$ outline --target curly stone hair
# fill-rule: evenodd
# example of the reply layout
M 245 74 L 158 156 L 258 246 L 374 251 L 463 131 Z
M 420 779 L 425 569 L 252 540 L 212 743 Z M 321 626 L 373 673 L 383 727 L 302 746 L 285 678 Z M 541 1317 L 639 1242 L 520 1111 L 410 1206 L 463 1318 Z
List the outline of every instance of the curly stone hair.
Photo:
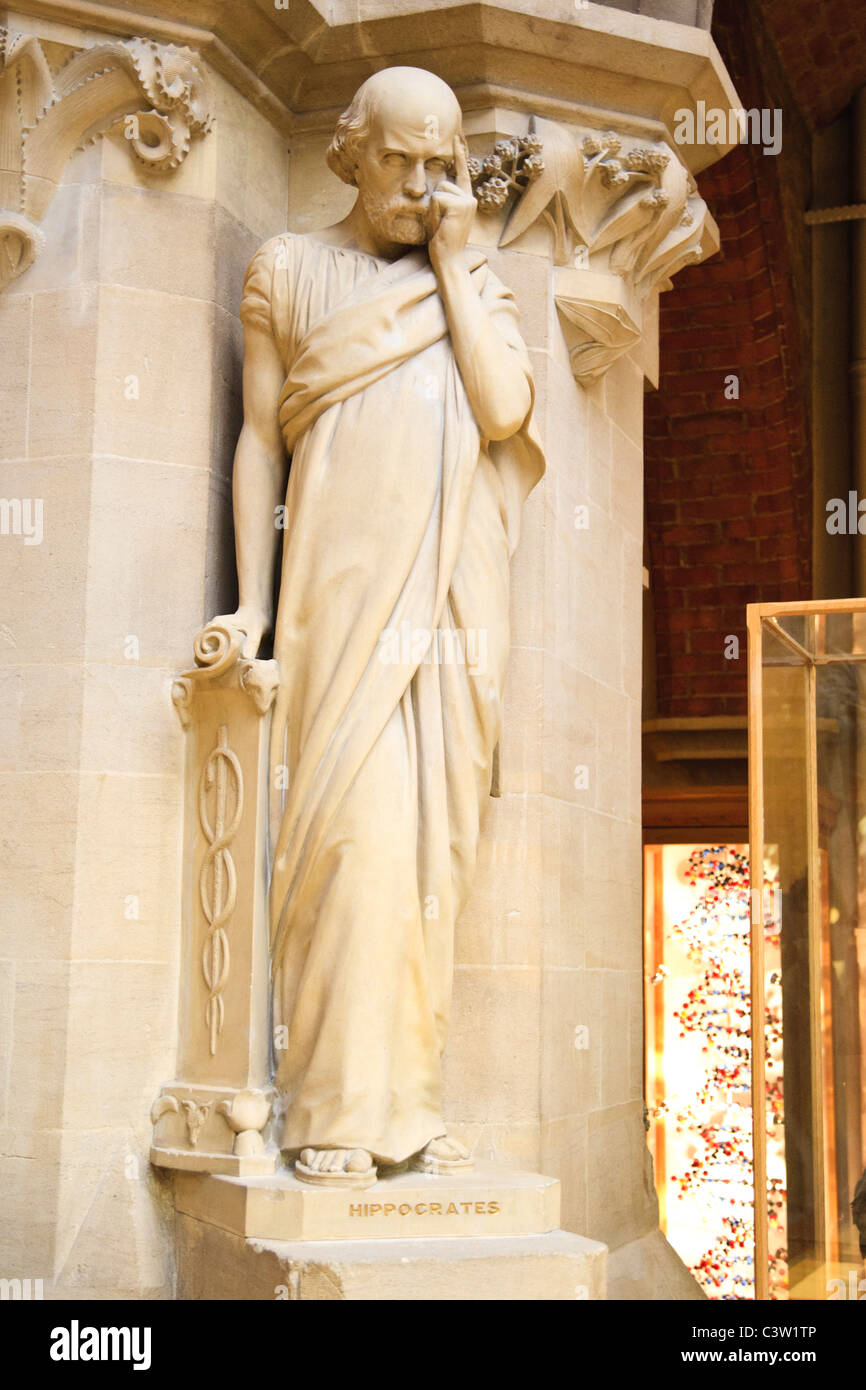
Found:
M 345 183 L 356 187 L 356 171 L 359 148 L 369 134 L 370 120 L 372 105 L 372 96 L 366 81 L 357 91 L 350 105 L 339 118 L 334 134 L 326 154 L 326 160 L 330 169 Z

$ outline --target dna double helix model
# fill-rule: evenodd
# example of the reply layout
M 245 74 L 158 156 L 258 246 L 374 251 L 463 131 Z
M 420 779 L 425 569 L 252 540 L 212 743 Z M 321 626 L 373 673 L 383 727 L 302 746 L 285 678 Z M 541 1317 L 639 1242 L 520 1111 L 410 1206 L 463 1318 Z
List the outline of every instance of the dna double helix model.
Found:
M 209 1035 L 211 1056 L 215 1055 L 219 1036 L 224 1022 L 224 991 L 230 971 L 230 949 L 226 927 L 235 907 L 237 892 L 236 870 L 229 846 L 239 827 L 243 805 L 243 779 L 238 758 L 228 745 L 227 726 L 219 727 L 217 741 L 202 769 L 199 785 L 199 818 L 208 846 L 202 861 L 199 877 L 200 899 L 207 927 L 202 956 L 202 971 L 209 993 L 205 1008 L 205 1020 Z

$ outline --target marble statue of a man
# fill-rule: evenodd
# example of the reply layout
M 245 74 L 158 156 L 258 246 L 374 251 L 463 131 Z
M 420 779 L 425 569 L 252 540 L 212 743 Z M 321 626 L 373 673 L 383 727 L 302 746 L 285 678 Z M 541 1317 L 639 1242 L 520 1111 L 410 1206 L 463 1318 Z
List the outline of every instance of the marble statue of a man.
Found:
M 279 235 L 258 251 L 246 274 L 241 313 L 245 333 L 244 422 L 235 458 L 234 489 L 239 609 L 218 620 L 245 632 L 244 654 L 253 657 L 270 629 L 281 676 L 273 718 L 272 785 L 283 787 L 272 819 L 271 910 L 275 1022 L 287 1025 L 288 1046 L 277 1054 L 276 1084 L 282 1103 L 280 1146 L 296 1155 L 295 1172 L 303 1181 L 359 1187 L 373 1183 L 380 1165 L 405 1161 L 435 1175 L 471 1164 L 443 1123 L 441 1064 L 449 1014 L 455 921 L 469 889 L 499 726 L 508 641 L 509 569 L 522 502 L 543 472 L 543 458 L 531 426 L 533 383 L 512 297 L 468 242 L 475 210 L 458 102 L 446 84 L 424 70 L 391 67 L 366 80 L 338 124 L 327 163 L 359 196 L 346 219 L 317 233 Z M 279 535 L 283 538 L 277 619 L 272 616 L 273 572 Z

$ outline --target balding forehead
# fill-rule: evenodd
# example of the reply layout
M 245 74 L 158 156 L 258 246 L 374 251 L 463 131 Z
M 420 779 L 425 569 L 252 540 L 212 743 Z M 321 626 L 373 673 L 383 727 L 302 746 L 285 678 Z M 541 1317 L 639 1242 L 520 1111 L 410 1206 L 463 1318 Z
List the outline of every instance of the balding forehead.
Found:
M 428 81 L 385 85 L 371 94 L 371 111 L 382 125 L 399 128 L 428 129 L 434 124 L 453 135 L 460 129 L 461 115 L 459 104 L 450 89 L 436 79 Z

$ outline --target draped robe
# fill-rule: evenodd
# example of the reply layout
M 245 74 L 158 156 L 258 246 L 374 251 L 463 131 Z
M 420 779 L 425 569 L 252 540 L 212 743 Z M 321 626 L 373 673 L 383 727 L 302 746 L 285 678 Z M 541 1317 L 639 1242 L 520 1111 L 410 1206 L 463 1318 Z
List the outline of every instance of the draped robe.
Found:
M 491 444 L 481 438 L 451 346 L 445 314 L 426 248 L 413 249 L 395 263 L 291 233 L 265 244 L 247 269 L 241 317 L 271 332 L 286 373 L 278 414 L 290 465 L 274 648 L 281 675 L 272 724 L 272 784 L 286 787 L 272 806 L 271 924 L 275 1022 L 287 1025 L 288 1045 L 277 1053 L 276 1082 L 283 1110 L 282 1148 L 364 1148 L 380 1162 L 400 1162 L 443 1133 L 441 1069 L 451 993 L 455 920 L 467 896 L 476 859 L 480 812 L 489 793 L 508 647 L 509 569 L 522 503 L 545 467 L 529 414 L 512 440 Z M 491 272 L 482 252 L 464 252 L 474 285 L 499 332 L 533 383 L 512 297 Z

